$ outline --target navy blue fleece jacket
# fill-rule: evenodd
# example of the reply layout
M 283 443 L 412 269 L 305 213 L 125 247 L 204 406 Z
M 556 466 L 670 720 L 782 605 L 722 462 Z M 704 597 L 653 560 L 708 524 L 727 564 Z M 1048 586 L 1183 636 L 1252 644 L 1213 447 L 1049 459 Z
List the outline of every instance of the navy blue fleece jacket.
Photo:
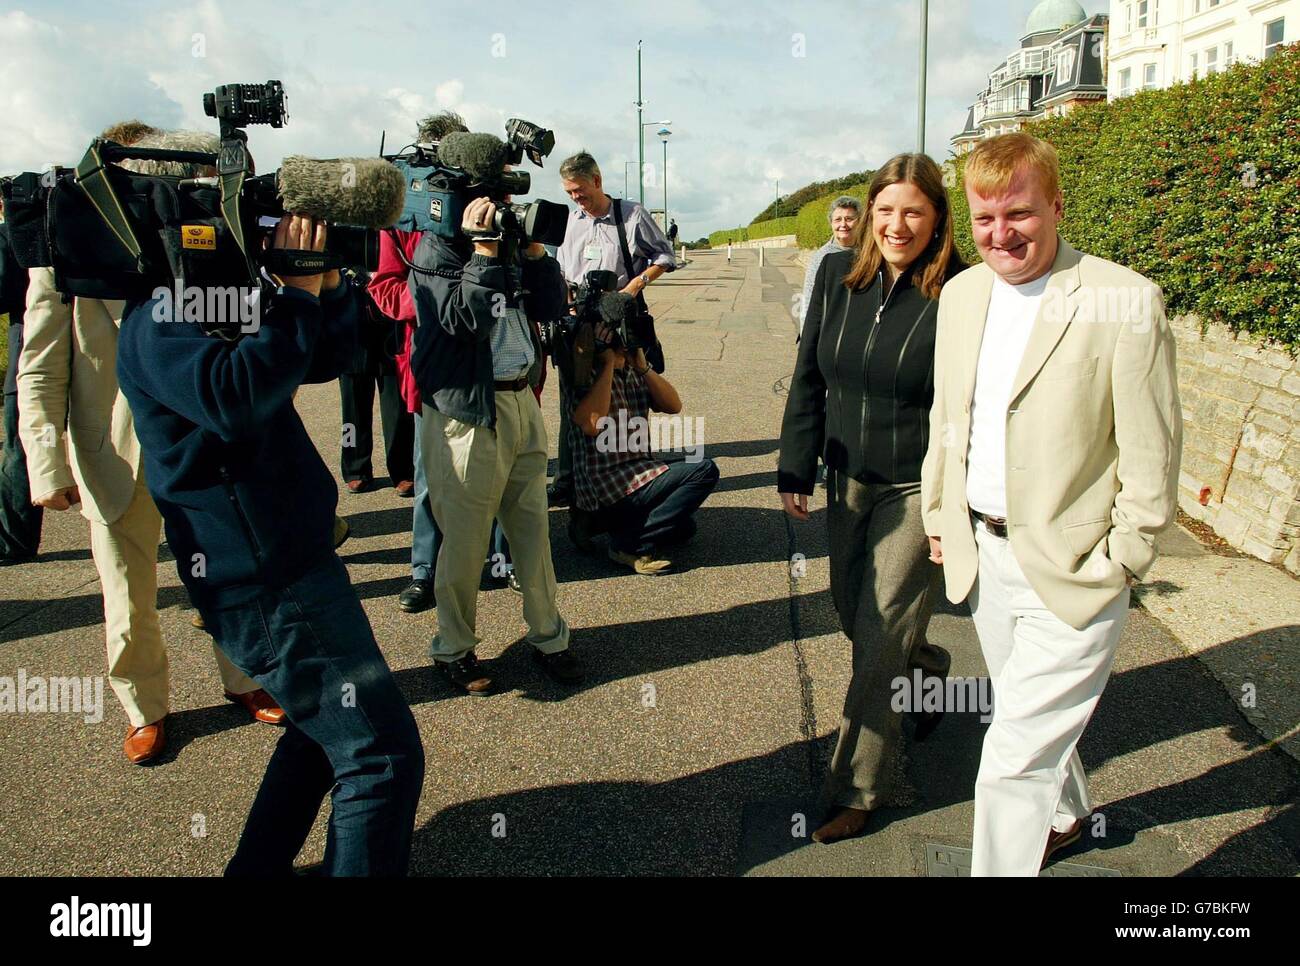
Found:
M 344 371 L 356 351 L 359 316 L 354 291 L 346 281 L 319 299 L 293 288 L 280 289 L 265 300 L 258 330 L 231 342 L 206 334 L 192 321 L 155 321 L 156 299 L 133 307 L 123 319 L 116 358 L 120 386 L 130 405 L 143 452 L 146 483 L 165 521 L 167 537 L 181 577 L 196 605 L 218 608 L 246 603 L 267 589 L 287 585 L 334 552 L 331 535 L 338 489 L 294 408 L 293 395 L 300 384 L 332 381 Z

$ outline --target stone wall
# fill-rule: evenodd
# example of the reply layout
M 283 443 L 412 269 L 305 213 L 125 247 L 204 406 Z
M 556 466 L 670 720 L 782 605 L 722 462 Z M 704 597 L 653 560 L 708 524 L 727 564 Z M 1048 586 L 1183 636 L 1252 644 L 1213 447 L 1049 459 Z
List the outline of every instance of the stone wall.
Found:
M 1184 419 L 1184 446 L 1178 500 L 1185 513 L 1209 525 L 1229 545 L 1300 575 L 1300 362 L 1281 349 L 1267 346 L 1213 323 L 1203 330 L 1198 318 L 1187 316 L 1172 321 L 1178 344 L 1179 383 Z
M 798 244 L 796 235 L 789 235 L 771 236 L 755 240 L 733 243 L 733 249 L 764 248 L 795 248 Z M 725 250 L 728 246 L 725 244 L 713 246 L 713 250 Z

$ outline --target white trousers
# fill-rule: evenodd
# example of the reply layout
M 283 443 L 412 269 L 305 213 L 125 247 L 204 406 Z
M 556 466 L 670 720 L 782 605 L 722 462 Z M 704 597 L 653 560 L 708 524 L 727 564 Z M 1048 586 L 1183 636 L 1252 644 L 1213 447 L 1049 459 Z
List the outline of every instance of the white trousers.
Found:
M 1126 617 L 1130 594 L 1126 587 L 1085 629 L 1076 630 L 1049 611 L 1027 581 L 1007 539 L 991 536 L 981 522 L 975 526 L 979 557 L 978 577 L 970 597 L 970 607 L 995 694 L 992 720 L 985 737 L 976 784 L 972 876 L 1038 876 L 1050 829 L 1062 831 L 1091 813 L 1086 777 L 1076 747 L 1106 684 Z

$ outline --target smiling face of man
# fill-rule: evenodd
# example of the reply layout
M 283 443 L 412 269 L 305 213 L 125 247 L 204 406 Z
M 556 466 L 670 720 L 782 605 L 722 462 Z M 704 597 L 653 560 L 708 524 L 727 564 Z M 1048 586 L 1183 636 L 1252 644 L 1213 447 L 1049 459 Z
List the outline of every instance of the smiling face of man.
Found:
M 1050 271 L 1057 254 L 1057 227 L 1063 216 L 1063 198 L 1059 189 L 1051 196 L 1043 187 L 1041 178 L 1026 164 L 1017 170 L 1004 191 L 983 195 L 968 183 L 966 190 L 975 245 L 986 264 L 1007 283 L 1015 285 L 1031 282 Z
M 561 179 L 563 188 L 570 199 L 589 215 L 595 217 L 603 216 L 608 207 L 600 175 L 596 174 L 593 178 L 581 177 Z

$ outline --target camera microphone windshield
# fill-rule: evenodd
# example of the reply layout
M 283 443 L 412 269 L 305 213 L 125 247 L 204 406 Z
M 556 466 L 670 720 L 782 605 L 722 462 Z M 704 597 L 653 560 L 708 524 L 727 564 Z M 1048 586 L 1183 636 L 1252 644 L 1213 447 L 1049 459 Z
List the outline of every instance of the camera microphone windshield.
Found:
M 298 156 L 285 157 L 279 173 L 278 187 L 285 211 L 309 214 L 335 224 L 377 229 L 392 227 L 401 216 L 405 197 L 405 179 L 400 171 L 383 158 L 371 157 L 321 160 Z
M 491 181 L 500 177 L 504 164 L 508 161 L 509 152 L 505 143 L 495 136 L 485 133 L 452 132 L 444 136 L 438 147 L 438 158 L 445 165 L 463 170 L 477 181 Z

